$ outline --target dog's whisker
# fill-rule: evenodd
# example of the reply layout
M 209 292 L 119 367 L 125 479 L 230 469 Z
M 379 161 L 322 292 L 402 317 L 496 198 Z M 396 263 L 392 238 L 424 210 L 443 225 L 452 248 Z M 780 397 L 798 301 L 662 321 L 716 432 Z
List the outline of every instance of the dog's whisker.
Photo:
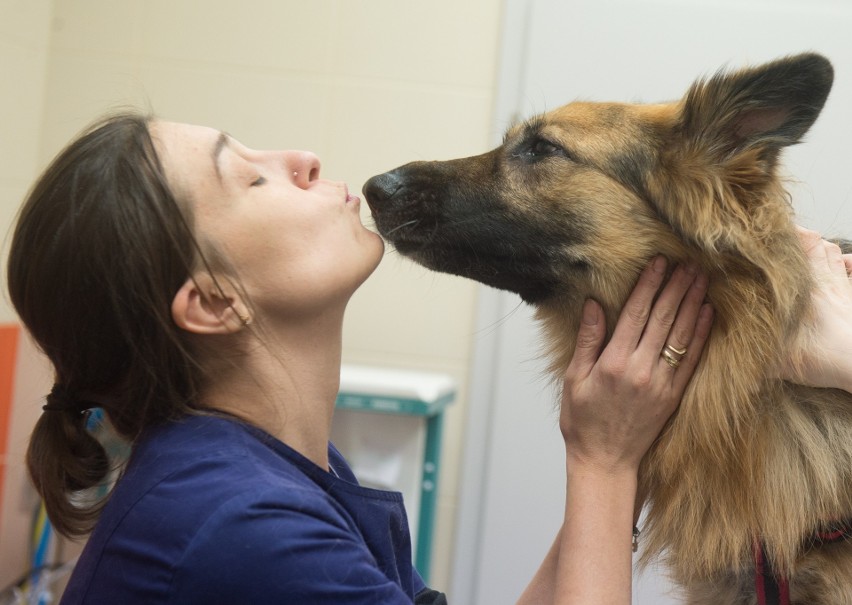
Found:
M 412 219 L 412 220 L 402 223 L 398 225 L 384 234 L 386 237 L 399 230 L 406 227 L 417 224 L 419 221 L 419 219 Z
M 506 323 L 511 317 L 517 313 L 520 308 L 524 305 L 523 301 L 519 301 L 517 305 L 502 316 L 498 318 L 490 324 L 479 329 L 474 332 L 475 335 L 484 337 L 492 334 Z

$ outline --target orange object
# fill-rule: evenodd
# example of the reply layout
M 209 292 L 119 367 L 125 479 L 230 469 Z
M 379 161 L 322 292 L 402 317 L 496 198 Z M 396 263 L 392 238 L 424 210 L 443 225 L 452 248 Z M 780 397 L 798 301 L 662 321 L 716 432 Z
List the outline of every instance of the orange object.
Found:
M 0 329 L 0 506 L 2 506 L 9 432 L 11 420 L 13 388 L 20 329 L 18 325 L 2 325 Z M 2 510 L 0 510 L 0 518 L 2 518 Z

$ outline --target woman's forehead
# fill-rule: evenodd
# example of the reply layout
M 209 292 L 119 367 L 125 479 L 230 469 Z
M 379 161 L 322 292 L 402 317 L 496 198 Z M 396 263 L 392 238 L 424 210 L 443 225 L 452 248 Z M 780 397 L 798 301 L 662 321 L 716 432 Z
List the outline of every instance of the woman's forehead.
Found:
M 220 131 L 210 127 L 174 122 L 155 121 L 150 124 L 151 137 L 159 153 L 163 155 L 166 163 L 174 163 L 183 164 L 188 162 L 209 164 L 212 171 L 213 167 L 214 152 L 217 152 L 217 144 L 225 134 Z
M 200 148 L 206 145 L 211 146 L 217 141 L 222 134 L 219 130 L 210 127 L 184 123 L 155 120 L 150 123 L 149 128 L 153 140 L 164 148 L 168 152 L 180 151 L 185 152 L 195 148 Z
M 148 125 L 152 140 L 170 186 L 179 197 L 196 199 L 200 189 L 207 189 L 217 182 L 217 157 L 221 149 L 220 143 L 223 133 L 213 128 L 191 124 L 155 120 Z

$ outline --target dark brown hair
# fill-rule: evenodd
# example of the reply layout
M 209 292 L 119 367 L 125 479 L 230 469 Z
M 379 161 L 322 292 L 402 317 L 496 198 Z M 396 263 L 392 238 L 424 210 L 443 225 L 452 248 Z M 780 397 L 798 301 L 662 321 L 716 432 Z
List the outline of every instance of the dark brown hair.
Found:
M 147 427 L 191 413 L 203 373 L 184 334 L 171 319 L 171 299 L 192 272 L 200 253 L 192 232 L 190 211 L 181 208 L 168 186 L 148 129 L 150 118 L 130 112 L 107 117 L 84 132 L 56 157 L 34 186 L 20 212 L 8 261 L 8 285 L 11 299 L 23 323 L 54 366 L 56 383 L 71 397 L 71 409 L 44 411 L 33 430 L 27 455 L 28 469 L 57 531 L 66 535 L 81 535 L 91 530 L 103 503 L 75 497 L 107 480 L 111 464 L 102 445 L 86 430 L 85 402 L 96 401 L 120 435 L 131 441 Z

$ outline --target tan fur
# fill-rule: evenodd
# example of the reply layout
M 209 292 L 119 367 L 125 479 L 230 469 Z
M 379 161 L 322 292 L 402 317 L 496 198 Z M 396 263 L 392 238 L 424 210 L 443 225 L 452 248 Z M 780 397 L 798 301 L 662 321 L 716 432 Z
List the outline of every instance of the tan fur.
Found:
M 603 305 L 610 331 L 643 266 L 659 252 L 675 263 L 696 261 L 710 277 L 709 299 L 717 316 L 700 364 L 678 410 L 642 464 L 639 488 L 648 494 L 645 558 L 662 555 L 691 604 L 754 604 L 753 543 L 759 537 L 776 569 L 789 576 L 793 603 L 852 604 L 852 543 L 806 548 L 808 535 L 834 521 L 852 518 L 852 396 L 842 391 L 795 386 L 777 378 L 790 342 L 812 320 L 809 300 L 813 284 L 794 229 L 792 210 L 775 168 L 779 148 L 797 141 L 817 115 L 832 80 L 825 61 L 805 56 L 769 65 L 762 78 L 746 71 L 698 82 L 680 102 L 646 106 L 606 103 L 572 103 L 510 129 L 501 148 L 472 159 L 405 165 L 366 190 L 379 226 L 402 252 L 435 269 L 453 272 L 516 291 L 536 305 L 553 376 L 560 377 L 572 357 L 582 301 L 591 296 Z M 468 214 L 484 209 L 491 222 L 479 232 Z M 412 216 L 419 225 L 409 233 L 394 227 Z M 534 259 L 518 269 L 511 265 L 529 253 Z M 529 240 L 532 248 L 510 245 L 514 238 Z M 785 89 L 784 82 L 797 78 L 806 83 Z M 547 271 L 535 272 L 536 262 L 549 263 Z M 763 89 L 774 78 L 781 89 Z M 443 200 L 437 209 L 427 205 L 434 199 Z M 557 149 L 535 146 L 543 140 Z M 802 97 L 786 106 L 786 97 Z

